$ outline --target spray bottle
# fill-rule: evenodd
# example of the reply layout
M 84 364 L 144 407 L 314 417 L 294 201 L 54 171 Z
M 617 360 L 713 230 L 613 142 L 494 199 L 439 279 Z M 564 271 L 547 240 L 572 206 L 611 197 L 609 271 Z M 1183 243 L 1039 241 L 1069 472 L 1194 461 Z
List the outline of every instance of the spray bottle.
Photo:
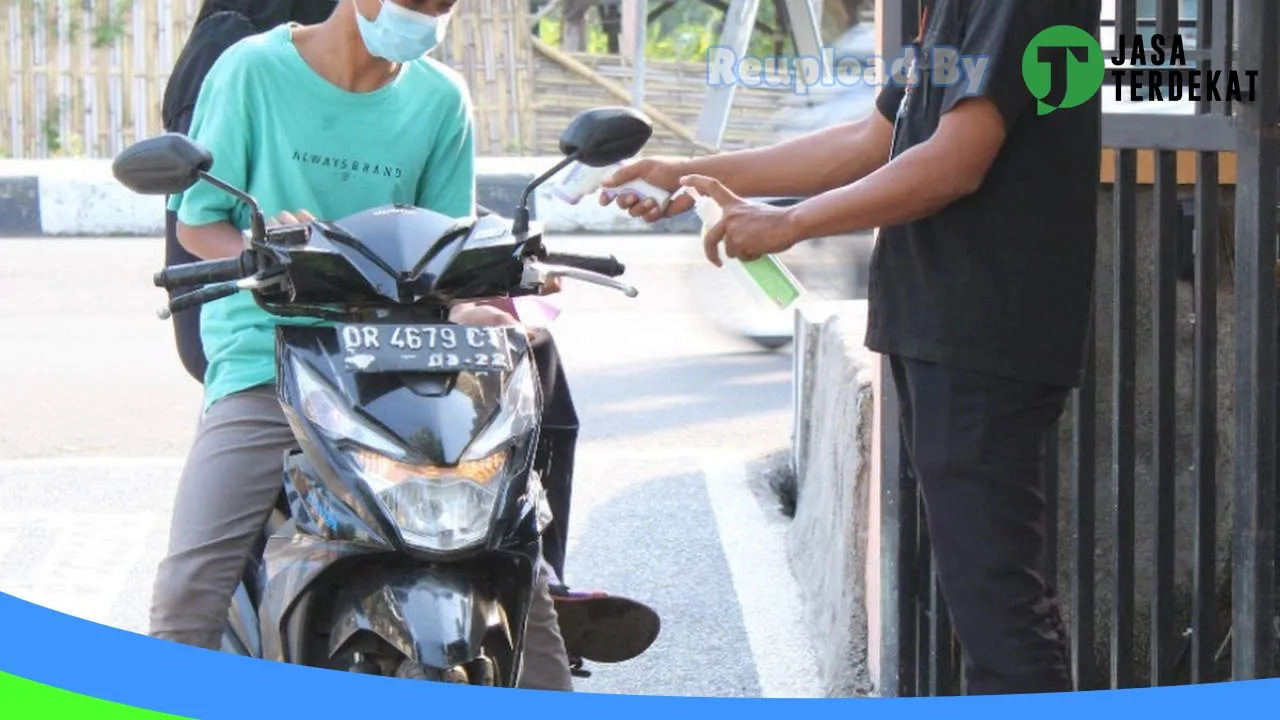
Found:
M 728 259 L 725 265 L 755 299 L 779 310 L 786 310 L 794 307 L 806 294 L 805 289 L 788 269 L 774 255 L 765 255 L 754 260 L 744 261 L 737 259 Z M 723 209 L 713 198 L 702 195 L 691 187 L 685 187 L 676 194 L 687 194 L 695 200 L 695 210 L 702 222 L 702 238 L 722 219 Z

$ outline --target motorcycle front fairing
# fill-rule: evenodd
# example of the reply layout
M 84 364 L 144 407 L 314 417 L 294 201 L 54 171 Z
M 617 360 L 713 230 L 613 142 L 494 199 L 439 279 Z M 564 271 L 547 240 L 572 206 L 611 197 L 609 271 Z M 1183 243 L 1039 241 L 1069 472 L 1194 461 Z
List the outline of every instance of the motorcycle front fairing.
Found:
M 277 330 L 276 367 L 278 397 L 304 453 L 341 502 L 381 537 L 397 538 L 423 552 L 392 520 L 383 497 L 375 497 L 369 483 L 386 475 L 458 475 L 465 465 L 483 476 L 461 475 L 496 491 L 486 537 L 468 537 L 465 548 L 427 546 L 438 556 L 497 541 L 510 527 L 517 499 L 523 497 L 538 438 L 542 400 L 528 337 L 516 327 L 497 330 L 509 354 L 509 365 L 482 368 L 426 369 L 412 362 L 403 370 L 378 369 L 366 372 L 345 353 L 336 327 L 281 324 Z M 438 259 L 448 250 L 453 260 L 447 264 L 417 262 L 412 273 L 399 276 L 401 284 L 430 276 L 435 282 L 459 275 L 457 262 L 477 263 L 476 248 L 498 247 L 502 256 L 511 257 L 515 246 L 505 222 L 486 217 L 466 227 L 466 252 L 459 251 L 455 220 L 421 209 L 392 207 L 370 210 L 342 222 L 347 231 L 360 234 L 364 249 L 383 265 L 380 253 L 389 253 L 400 266 L 413 260 L 403 249 L 413 244 L 414 252 Z M 391 320 L 382 316 L 413 309 L 402 304 L 389 307 L 385 299 L 362 324 L 400 327 L 407 323 L 443 323 L 441 319 L 416 320 L 402 312 Z M 339 265 L 359 254 L 349 243 L 332 249 L 331 265 Z M 410 243 L 411 232 L 439 233 L 434 242 Z
M 538 439 L 540 389 L 526 336 L 514 328 L 507 335 L 516 365 L 510 370 L 364 373 L 347 366 L 335 327 L 281 325 L 277 332 L 278 394 L 303 451 L 288 458 L 286 480 L 297 532 L 271 538 L 265 555 L 266 587 L 260 609 L 263 657 L 289 662 L 327 665 L 377 639 L 424 666 L 445 667 L 462 664 L 482 655 L 491 659 L 502 682 L 513 681 L 519 670 L 519 652 L 540 550 L 536 511 L 542 485 L 530 471 Z M 377 454 L 400 465 L 445 468 L 456 465 L 487 431 L 497 426 L 504 459 L 497 479 L 502 489 L 486 517 L 485 535 L 458 549 L 431 549 L 409 542 L 353 459 Z M 526 414 L 521 423 L 502 422 L 516 409 Z M 521 389 L 533 395 L 530 402 L 511 402 Z M 439 269 L 440 278 L 451 274 L 448 266 Z
M 498 548 L 485 548 L 448 563 L 431 560 L 417 553 L 405 553 L 396 539 L 367 524 L 357 512 L 336 497 L 305 455 L 295 452 L 287 461 L 286 478 L 296 529 L 284 529 L 269 539 L 264 559 L 266 585 L 258 610 L 263 659 L 344 670 L 342 659 L 367 648 L 370 640 L 380 640 L 416 662 L 441 669 L 465 664 L 483 655 L 494 661 L 502 684 L 513 684 L 519 672 L 519 655 L 541 546 L 535 513 L 523 512 Z
M 520 552 L 481 555 L 463 563 L 412 565 L 403 562 L 395 565 L 362 563 L 355 573 L 343 576 L 342 587 L 332 599 L 328 650 L 330 658 L 340 659 L 387 644 L 414 663 L 438 669 L 465 668 L 484 658 L 492 663 L 495 684 L 514 687 L 519 676 L 523 643 L 535 580 L 540 543 L 536 540 Z
M 228 627 L 224 628 L 221 650 L 227 653 L 256 658 L 260 658 L 262 653 L 260 625 L 257 610 L 249 595 L 248 589 L 242 581 L 236 588 L 232 596 Z

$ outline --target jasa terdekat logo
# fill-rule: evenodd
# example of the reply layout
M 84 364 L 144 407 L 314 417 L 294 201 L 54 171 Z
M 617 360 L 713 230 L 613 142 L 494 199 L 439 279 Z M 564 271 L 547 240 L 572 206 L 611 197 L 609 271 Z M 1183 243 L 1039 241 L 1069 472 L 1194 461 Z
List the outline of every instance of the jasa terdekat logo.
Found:
M 1097 38 L 1081 27 L 1063 25 L 1046 28 L 1030 42 L 1023 56 L 1023 76 L 1027 87 L 1038 101 L 1038 113 L 1042 115 L 1081 105 L 1099 93 L 1109 73 L 1114 82 L 1115 100 L 1134 102 L 1251 102 L 1256 98 L 1257 69 L 1205 69 L 1188 67 L 1185 41 L 1181 35 L 1118 36 L 1116 50 L 1109 58 L 1105 57 Z
M 1109 73 L 1114 80 L 1116 100 L 1136 102 L 1252 102 L 1256 96 L 1257 69 L 1206 70 L 1187 67 L 1187 56 L 1183 35 L 1177 34 L 1170 37 L 1155 33 L 1149 37 L 1119 35 L 1115 53 L 1109 59 Z

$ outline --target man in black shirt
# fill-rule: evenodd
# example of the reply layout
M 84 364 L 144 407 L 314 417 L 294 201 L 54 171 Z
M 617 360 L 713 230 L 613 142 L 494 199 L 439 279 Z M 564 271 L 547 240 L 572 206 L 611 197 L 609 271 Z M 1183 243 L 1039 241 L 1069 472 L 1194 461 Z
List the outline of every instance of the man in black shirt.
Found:
M 970 691 L 977 695 L 1071 690 L 1063 635 L 1051 585 L 1043 571 L 1046 526 L 1041 444 L 1082 372 L 1093 290 L 1100 141 L 1099 98 L 1041 116 L 1022 76 L 1024 52 L 1039 32 L 1055 25 L 1075 25 L 1096 34 L 1100 13 L 1098 0 L 933 0 L 915 46 L 926 59 L 933 48 L 953 48 L 966 57 L 989 59 L 978 94 L 966 82 L 943 87 L 921 63 L 918 83 L 884 89 L 870 118 L 764 148 L 680 161 L 642 160 L 619 171 L 606 186 L 640 177 L 671 191 L 684 184 L 719 201 L 725 216 L 706 236 L 708 258 L 718 265 L 720 243 L 730 257 L 748 259 L 785 250 L 806 239 L 880 227 L 871 269 L 867 346 L 888 357 L 902 409 L 903 435 L 921 486 L 941 584 L 965 653 Z M 624 195 L 615 201 L 635 216 L 655 220 L 664 215 L 652 202 Z M 814 195 L 787 209 L 742 201 L 742 196 Z M 684 212 L 691 202 L 680 198 L 665 213 Z

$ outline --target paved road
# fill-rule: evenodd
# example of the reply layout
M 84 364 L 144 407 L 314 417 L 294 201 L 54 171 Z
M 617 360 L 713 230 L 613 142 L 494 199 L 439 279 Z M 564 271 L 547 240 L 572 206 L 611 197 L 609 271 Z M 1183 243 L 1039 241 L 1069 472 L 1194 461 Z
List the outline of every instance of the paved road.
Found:
M 711 326 L 699 302 L 731 304 L 737 287 L 701 259 L 696 238 L 666 236 L 560 238 L 559 250 L 615 252 L 629 267 L 629 280 L 642 291 L 636 300 L 592 286 L 566 287 L 556 330 L 584 425 L 575 487 L 568 581 L 629 594 L 651 603 L 664 616 L 663 634 L 648 654 L 629 663 L 596 667 L 595 677 L 579 681 L 580 691 L 707 696 L 807 696 L 815 693 L 809 670 L 813 663 L 783 551 L 785 522 L 745 468 L 749 460 L 785 449 L 790 423 L 789 354 L 766 353 Z M 156 239 L 0 241 L 0 508 L 0 590 L 97 622 L 143 632 L 152 573 L 164 544 L 175 478 L 194 426 L 200 391 L 178 365 L 168 324 L 154 319 L 161 293 L 149 285 L 161 253 Z

